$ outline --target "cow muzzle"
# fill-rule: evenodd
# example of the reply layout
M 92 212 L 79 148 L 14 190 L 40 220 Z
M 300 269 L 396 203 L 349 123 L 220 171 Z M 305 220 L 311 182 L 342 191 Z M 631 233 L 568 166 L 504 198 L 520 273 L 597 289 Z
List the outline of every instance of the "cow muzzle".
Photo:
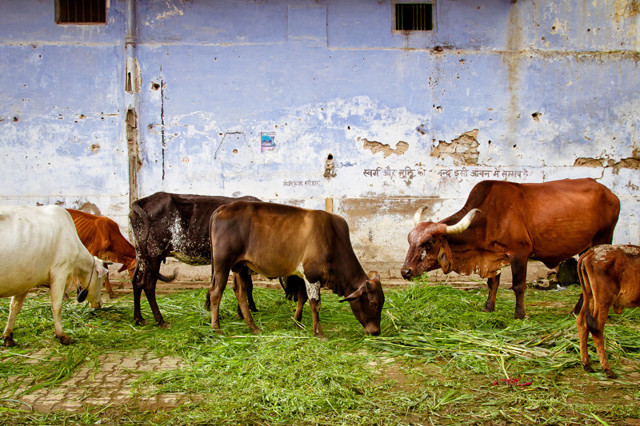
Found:
M 409 280 L 412 278 L 412 274 L 413 272 L 412 268 L 401 269 L 401 274 L 404 279 Z
M 367 324 L 367 326 L 365 328 L 365 332 L 370 335 L 373 336 L 379 336 L 381 331 L 380 332 L 380 327 L 374 324 Z

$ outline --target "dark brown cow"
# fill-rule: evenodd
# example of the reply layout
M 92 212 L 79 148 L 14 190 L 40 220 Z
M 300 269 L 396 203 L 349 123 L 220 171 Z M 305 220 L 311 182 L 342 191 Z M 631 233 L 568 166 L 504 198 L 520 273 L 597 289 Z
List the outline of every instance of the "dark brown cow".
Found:
M 533 184 L 522 184 L 500 181 L 484 181 L 477 184 L 471 191 L 463 208 L 453 215 L 438 222 L 421 221 L 422 209 L 418 210 L 414 218 L 415 227 L 409 234 L 408 239 L 410 247 L 400 274 L 407 279 L 418 276 L 424 272 L 440 268 L 446 273 L 453 271 L 464 274 L 477 273 L 484 278 L 488 278 L 489 295 L 484 310 L 490 312 L 494 311 L 496 293 L 499 286 L 500 268 L 510 264 L 513 276 L 513 290 L 516 296 L 515 319 L 525 318 L 524 299 L 527 262 L 529 258 L 542 261 L 549 268 L 557 266 L 561 261 L 580 253 L 592 246 L 611 242 L 620 209 L 619 199 L 608 189 L 592 179 L 565 180 Z
M 82 211 L 71 209 L 66 209 L 71 215 L 79 237 L 81 241 L 91 254 L 102 260 L 123 264 L 118 273 L 127 270 L 132 277 L 136 264 L 136 254 L 134 246 L 128 241 L 122 235 L 116 222 L 109 218 L 104 216 L 98 216 Z M 108 277 L 105 280 L 105 286 L 111 299 L 115 296 Z
M 308 296 L 312 313 L 314 335 L 324 338 L 319 321 L 320 297 L 320 287 L 327 287 L 350 302 L 353 313 L 368 334 L 378 335 L 384 298 L 379 276 L 366 275 L 354 253 L 350 242 L 348 225 L 342 217 L 319 210 L 309 210 L 280 204 L 239 201 L 219 208 L 211 218 L 210 236 L 212 243 L 212 280 L 210 292 L 212 328 L 220 332 L 219 305 L 229 272 L 233 271 L 238 283 L 234 288 L 246 323 L 253 333 L 259 332 L 249 311 L 244 293 L 250 270 L 270 278 L 297 276 L 304 279 L 306 291 L 299 291 L 296 319 L 300 318 L 303 306 Z
M 590 364 L 587 346 L 589 331 L 593 338 L 601 365 L 608 378 L 617 378 L 616 374 L 612 372 L 606 354 L 604 344 L 604 328 L 611 306 L 616 314 L 622 314 L 623 308 L 640 306 L 640 247 L 633 245 L 600 245 L 590 249 L 581 256 L 578 262 L 579 276 L 584 298 L 582 308 L 576 320 L 579 333 L 581 362 L 586 372 L 594 372 Z
M 143 289 L 156 321 L 163 328 L 169 326 L 164 320 L 155 300 L 156 279 L 168 280 L 159 273 L 161 263 L 169 256 L 191 265 L 208 265 L 211 261 L 211 247 L 209 239 L 209 222 L 211 214 L 222 205 L 241 199 L 260 201 L 254 197 L 235 198 L 218 196 L 207 196 L 159 192 L 133 202 L 130 217 L 130 221 L 135 238 L 138 262 L 132 280 L 134 292 L 134 320 L 141 325 L 145 323 L 141 313 L 140 305 L 141 293 Z M 249 302 L 255 311 L 255 306 L 251 294 L 252 283 L 249 283 Z

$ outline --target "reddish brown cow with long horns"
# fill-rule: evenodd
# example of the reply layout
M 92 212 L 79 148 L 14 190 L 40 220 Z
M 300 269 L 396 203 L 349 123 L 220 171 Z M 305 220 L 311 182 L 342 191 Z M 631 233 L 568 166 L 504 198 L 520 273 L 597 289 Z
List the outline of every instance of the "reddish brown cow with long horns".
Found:
M 500 181 L 483 181 L 474 186 L 463 208 L 451 216 L 438 222 L 422 221 L 423 208 L 418 209 L 414 217 L 415 228 L 408 235 L 409 248 L 401 273 L 404 278 L 409 279 L 420 275 L 424 272 L 440 268 L 446 273 L 453 271 L 464 274 L 477 273 L 484 278 L 488 278 L 489 295 L 484 310 L 490 312 L 495 309 L 495 300 L 500 278 L 500 268 L 510 264 L 513 276 L 513 290 L 516 296 L 515 319 L 525 318 L 524 304 L 525 282 L 528 259 L 540 260 L 548 267 L 555 267 L 562 261 L 596 245 L 611 242 L 620 209 L 620 201 L 609 189 L 592 179 L 567 179 L 542 183 L 524 184 Z

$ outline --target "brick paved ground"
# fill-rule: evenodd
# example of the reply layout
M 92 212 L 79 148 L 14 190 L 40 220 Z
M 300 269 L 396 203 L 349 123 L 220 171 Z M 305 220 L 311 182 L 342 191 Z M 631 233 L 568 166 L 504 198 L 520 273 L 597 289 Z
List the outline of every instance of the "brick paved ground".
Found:
M 22 386 L 15 392 L 0 394 L 0 398 L 12 400 L 20 404 L 16 408 L 46 413 L 62 410 L 73 412 L 82 412 L 93 407 L 100 409 L 128 404 L 137 403 L 140 409 L 145 410 L 163 407 L 175 407 L 187 401 L 188 397 L 184 394 L 170 393 L 152 395 L 151 388 L 136 391 L 136 398 L 132 399 L 132 382 L 142 373 L 151 371 L 170 370 L 180 368 L 184 361 L 178 358 L 168 357 L 154 357 L 151 353 L 139 352 L 124 356 L 117 353 L 109 353 L 99 356 L 99 368 L 82 367 L 77 370 L 72 377 L 52 388 L 44 388 L 20 395 L 28 387 Z M 40 362 L 46 354 L 34 353 L 29 355 L 31 364 Z

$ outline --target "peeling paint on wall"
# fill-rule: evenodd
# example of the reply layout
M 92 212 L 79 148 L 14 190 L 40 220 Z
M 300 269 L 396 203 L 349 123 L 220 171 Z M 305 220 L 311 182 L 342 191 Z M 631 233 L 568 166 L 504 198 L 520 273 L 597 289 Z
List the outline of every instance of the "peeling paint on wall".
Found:
M 582 158 L 577 158 L 574 164 L 574 167 L 587 167 L 610 168 L 614 170 L 618 170 L 623 168 L 640 170 L 640 159 L 635 157 L 622 159 L 616 163 L 614 160 L 601 158 Z
M 391 148 L 389 144 L 384 144 L 380 142 L 376 141 L 370 141 L 365 138 L 362 138 L 364 148 L 371 151 L 374 155 L 379 152 L 383 152 L 385 158 L 386 158 L 393 154 L 398 155 L 402 155 L 406 152 L 409 147 L 409 144 L 403 141 L 397 142 L 395 149 Z M 359 137 L 358 140 L 362 140 Z
M 432 157 L 441 157 L 439 158 L 449 157 L 453 159 L 454 165 L 478 165 L 478 160 L 479 154 L 478 149 L 479 143 L 477 139 L 479 131 L 478 129 L 474 129 L 463 134 L 449 143 L 445 141 L 441 141 L 432 149 L 431 154 Z

